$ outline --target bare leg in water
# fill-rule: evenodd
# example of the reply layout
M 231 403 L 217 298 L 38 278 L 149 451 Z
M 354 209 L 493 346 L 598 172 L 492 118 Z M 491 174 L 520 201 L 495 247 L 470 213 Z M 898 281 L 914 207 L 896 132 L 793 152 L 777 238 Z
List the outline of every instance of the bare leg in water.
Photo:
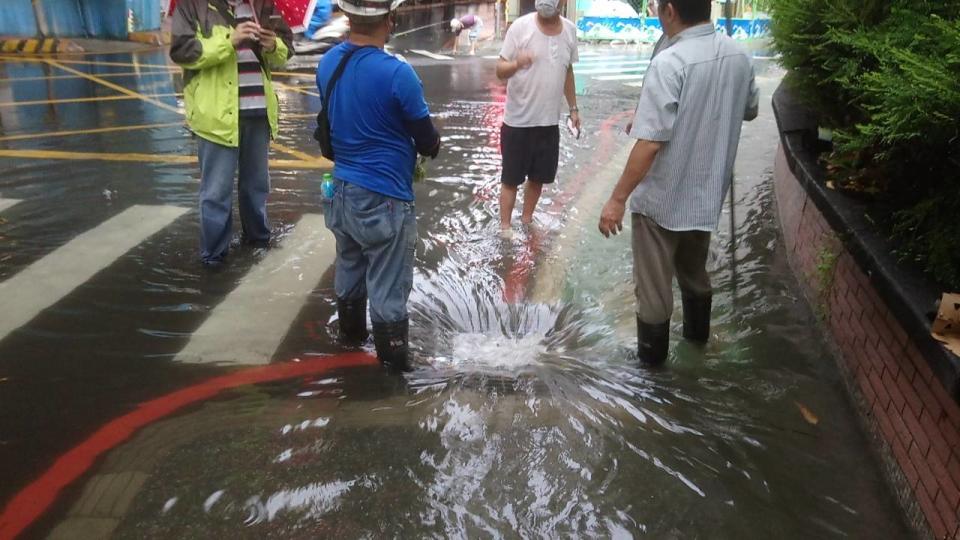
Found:
M 543 184 L 531 180 L 526 183 L 521 221 L 523 224 L 528 225 L 533 223 L 533 216 L 542 193 Z
M 516 202 L 518 187 L 502 183 L 500 197 L 500 222 L 501 230 L 505 231 L 511 228 L 512 213 Z

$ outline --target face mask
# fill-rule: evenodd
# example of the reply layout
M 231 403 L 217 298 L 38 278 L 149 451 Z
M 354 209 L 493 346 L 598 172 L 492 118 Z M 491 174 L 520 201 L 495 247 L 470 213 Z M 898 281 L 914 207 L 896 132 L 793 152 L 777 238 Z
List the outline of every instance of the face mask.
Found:
M 539 15 L 544 18 L 553 18 L 559 14 L 558 3 L 559 5 L 559 0 L 537 0 L 535 4 L 536 9 Z

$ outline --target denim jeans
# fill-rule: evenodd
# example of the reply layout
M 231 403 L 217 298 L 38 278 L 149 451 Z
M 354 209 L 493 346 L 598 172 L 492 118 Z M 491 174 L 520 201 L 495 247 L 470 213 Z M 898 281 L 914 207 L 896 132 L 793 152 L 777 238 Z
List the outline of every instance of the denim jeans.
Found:
M 385 196 L 336 179 L 334 196 L 323 201 L 326 226 L 336 237 L 335 292 L 339 299 L 352 300 L 368 296 L 371 320 L 375 323 L 394 323 L 408 319 L 407 302 L 412 288 L 414 255 L 418 236 L 414 204 Z
M 258 243 L 269 241 L 270 233 L 266 211 L 266 203 L 270 188 L 268 168 L 268 153 L 271 133 L 267 117 L 259 118 L 245 118 L 240 120 L 240 140 L 238 148 L 226 147 L 198 137 L 198 152 L 201 174 L 199 201 L 201 232 L 200 237 L 201 260 L 206 263 L 219 262 L 227 255 L 232 234 L 233 182 L 239 168 L 238 194 L 240 215 L 244 241 Z

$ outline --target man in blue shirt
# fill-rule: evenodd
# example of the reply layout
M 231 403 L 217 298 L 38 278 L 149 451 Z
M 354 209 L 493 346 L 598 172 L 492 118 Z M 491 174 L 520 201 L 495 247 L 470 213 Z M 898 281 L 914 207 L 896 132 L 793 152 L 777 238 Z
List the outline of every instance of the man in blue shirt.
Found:
M 341 339 L 359 343 L 367 338 L 366 317 L 368 297 L 375 345 L 380 361 L 396 370 L 408 370 L 408 319 L 407 302 L 413 282 L 413 264 L 417 238 L 413 183 L 417 154 L 435 158 L 440 149 L 440 138 L 430 118 L 420 79 L 409 65 L 382 50 L 395 26 L 395 10 L 404 0 L 338 0 L 351 23 L 350 40 L 328 51 L 317 68 L 317 83 L 328 118 L 335 159 L 335 192 L 323 200 L 326 225 L 336 236 L 337 246 L 335 285 Z M 328 85 L 342 63 L 343 72 L 328 95 Z

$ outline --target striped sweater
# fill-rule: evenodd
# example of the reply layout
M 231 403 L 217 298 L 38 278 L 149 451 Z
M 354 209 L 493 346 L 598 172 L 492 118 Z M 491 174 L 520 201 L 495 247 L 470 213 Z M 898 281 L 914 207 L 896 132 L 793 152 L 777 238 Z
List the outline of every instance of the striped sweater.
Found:
M 237 47 L 239 105 L 239 113 L 241 117 L 265 117 L 267 113 L 264 85 L 260 62 L 248 41 Z M 254 20 L 254 13 L 249 3 L 245 1 L 240 1 L 235 3 L 231 2 L 237 20 Z

